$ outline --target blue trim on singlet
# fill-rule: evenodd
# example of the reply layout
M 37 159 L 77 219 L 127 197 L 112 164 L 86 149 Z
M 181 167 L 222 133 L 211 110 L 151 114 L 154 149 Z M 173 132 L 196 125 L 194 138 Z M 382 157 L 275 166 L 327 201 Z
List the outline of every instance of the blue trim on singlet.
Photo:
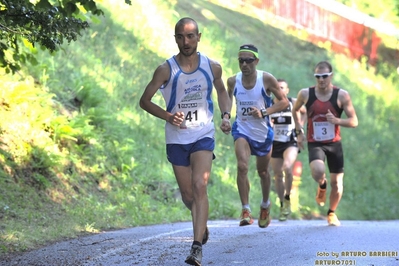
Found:
M 213 85 L 210 77 L 206 71 L 204 69 L 200 68 L 198 70 L 202 72 L 204 75 L 206 79 L 208 88 L 207 93 L 208 110 L 213 114 L 213 102 L 211 98 L 212 94 Z
M 171 93 L 171 94 L 168 106 L 167 107 L 167 111 L 170 112 L 171 112 L 176 103 L 176 91 L 177 85 L 179 78 L 179 77 L 182 72 L 180 69 L 176 74 L 172 82 Z
M 172 71 L 170 71 L 168 79 L 167 78 L 167 82 L 161 86 L 160 90 L 161 88 L 161 90 L 168 86 L 169 83 L 172 75 Z M 169 65 L 169 69 L 171 70 L 172 68 L 172 66 L 170 62 L 168 61 L 170 60 L 166 60 L 167 64 Z
M 176 59 L 175 56 L 173 58 L 179 70 L 176 73 L 172 82 L 171 93 L 169 103 L 166 109 L 169 112 L 171 112 L 173 108 L 176 104 L 176 94 L 177 94 L 176 90 L 179 77 L 182 73 L 185 74 L 189 75 L 194 73 L 197 71 L 199 71 L 204 74 L 204 75 L 206 79 L 208 88 L 207 93 L 208 110 L 213 114 L 214 112 L 214 105 L 212 99 L 212 94 L 213 86 L 211 77 L 208 74 L 206 70 L 200 67 L 201 65 L 201 61 L 202 57 L 200 53 L 198 53 L 199 57 L 199 62 L 198 66 L 194 71 L 190 72 L 185 72 L 181 69 L 179 64 L 178 64 Z M 172 73 L 172 68 L 171 64 L 168 59 L 167 62 L 168 63 L 171 70 L 171 72 L 167 83 L 161 88 L 166 87 L 170 80 Z M 210 70 L 211 72 L 212 70 L 211 65 L 209 60 L 207 57 Z
M 272 103 L 272 98 L 266 94 L 266 90 L 263 86 L 261 92 L 261 93 L 265 103 L 265 108 L 267 108 L 271 107 Z M 269 115 L 267 115 L 265 119 L 266 119 L 267 125 L 269 130 L 273 131 L 273 135 L 274 137 L 274 133 L 273 128 L 270 122 Z
M 264 97 L 265 106 L 266 108 L 271 106 L 271 99 L 266 93 L 265 87 L 264 89 L 263 86 L 261 92 L 263 99 Z

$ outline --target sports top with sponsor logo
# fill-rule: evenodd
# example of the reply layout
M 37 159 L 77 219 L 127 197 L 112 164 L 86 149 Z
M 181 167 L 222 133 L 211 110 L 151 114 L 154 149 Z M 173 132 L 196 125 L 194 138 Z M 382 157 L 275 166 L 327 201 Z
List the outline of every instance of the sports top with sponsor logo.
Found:
M 274 141 L 283 142 L 290 142 L 292 139 L 292 135 L 295 125 L 293 121 L 292 110 L 292 98 L 288 97 L 289 102 L 289 106 L 284 110 L 283 111 L 274 113 L 270 115 L 270 120 L 271 118 L 273 122 L 274 136 Z
M 214 76 L 213 75 L 208 57 L 198 52 L 199 58 L 199 63 L 197 69 L 189 73 L 184 72 L 180 67 L 174 55 L 167 60 L 171 71 L 169 81 L 160 88 L 166 104 L 166 110 L 173 114 L 177 112 L 184 112 L 185 119 L 180 126 L 175 126 L 168 122 L 165 125 L 165 132 L 166 144 L 188 144 L 193 143 L 200 139 L 207 137 L 213 138 L 215 131 L 213 119 L 213 108 L 212 93 Z
M 305 104 L 307 111 L 308 122 L 307 125 L 307 138 L 308 142 L 319 142 L 324 143 L 337 142 L 341 140 L 340 127 L 331 123 L 327 121 L 326 116 L 329 110 L 337 117 L 341 117 L 343 109 L 339 107 L 337 101 L 340 88 L 334 86 L 332 94 L 329 100 L 324 102 L 319 100 L 316 96 L 315 91 L 315 87 L 309 87 L 309 97 L 307 103 Z
M 234 94 L 236 101 L 236 118 L 231 129 L 247 136 L 253 140 L 259 142 L 265 142 L 266 138 L 273 138 L 273 130 L 269 120 L 269 116 L 260 119 L 256 118 L 249 114 L 252 107 L 256 107 L 258 109 L 265 109 L 271 106 L 272 102 L 271 96 L 266 93 L 263 82 L 263 71 L 257 70 L 257 77 L 255 86 L 250 89 L 246 89 L 242 84 L 242 72 L 236 73 L 236 82 L 233 94 Z

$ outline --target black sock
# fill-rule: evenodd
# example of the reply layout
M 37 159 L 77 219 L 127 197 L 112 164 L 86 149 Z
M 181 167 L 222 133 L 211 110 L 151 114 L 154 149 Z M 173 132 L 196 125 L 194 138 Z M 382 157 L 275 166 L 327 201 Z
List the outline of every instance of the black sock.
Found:
M 284 198 L 289 201 L 290 199 L 290 195 L 285 195 Z
M 321 185 L 318 186 L 322 189 L 326 189 L 327 185 L 327 183 L 325 180 L 324 183 Z
M 283 207 L 283 201 L 281 201 L 280 204 L 281 207 Z
M 202 243 L 198 241 L 193 241 L 192 247 L 193 245 L 194 247 L 194 245 L 202 247 Z
M 327 215 L 331 214 L 329 213 L 334 213 L 336 211 L 334 211 L 330 209 L 329 208 Z

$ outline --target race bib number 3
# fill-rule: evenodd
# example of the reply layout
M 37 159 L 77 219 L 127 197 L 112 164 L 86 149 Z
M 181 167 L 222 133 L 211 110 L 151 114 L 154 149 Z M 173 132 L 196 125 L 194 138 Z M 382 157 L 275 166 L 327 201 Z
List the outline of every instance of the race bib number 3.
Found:
M 326 121 L 324 122 L 313 122 L 314 136 L 313 136 L 316 141 L 323 141 L 330 140 L 334 139 L 335 135 L 335 125 L 331 123 Z

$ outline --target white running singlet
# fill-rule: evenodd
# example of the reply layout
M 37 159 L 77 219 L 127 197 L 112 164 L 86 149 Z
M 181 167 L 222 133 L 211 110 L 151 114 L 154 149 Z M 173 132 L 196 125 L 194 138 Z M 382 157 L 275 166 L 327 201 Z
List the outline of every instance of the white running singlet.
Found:
M 167 107 L 167 111 L 173 114 L 177 112 L 184 112 L 185 118 L 179 128 L 166 121 L 165 129 L 166 144 L 188 144 L 193 143 L 200 139 L 207 137 L 213 138 L 215 131 L 213 120 L 213 108 L 212 93 L 214 77 L 211 68 L 209 59 L 204 55 L 199 53 L 199 67 L 194 71 L 190 73 L 184 73 L 173 56 L 167 60 L 170 67 L 171 73 L 170 77 L 167 83 L 160 88 Z
M 255 107 L 258 109 L 265 109 L 271 106 L 272 102 L 271 96 L 266 93 L 263 82 L 263 71 L 257 70 L 257 78 L 255 86 L 251 89 L 244 88 L 242 84 L 242 72 L 237 73 L 236 78 L 236 83 L 234 91 L 234 95 L 236 100 L 236 119 L 232 127 L 237 130 L 241 134 L 245 135 L 251 139 L 258 142 L 265 142 L 271 127 L 269 119 L 269 115 L 262 119 L 263 118 L 255 118 L 249 114 L 251 107 Z
M 292 115 L 292 103 L 293 102 L 289 101 L 289 107 L 284 110 L 283 111 L 271 114 L 270 117 L 274 122 L 273 124 L 274 132 L 274 141 L 284 142 L 288 142 L 291 141 L 292 137 L 293 130 L 295 126 L 294 121 Z

